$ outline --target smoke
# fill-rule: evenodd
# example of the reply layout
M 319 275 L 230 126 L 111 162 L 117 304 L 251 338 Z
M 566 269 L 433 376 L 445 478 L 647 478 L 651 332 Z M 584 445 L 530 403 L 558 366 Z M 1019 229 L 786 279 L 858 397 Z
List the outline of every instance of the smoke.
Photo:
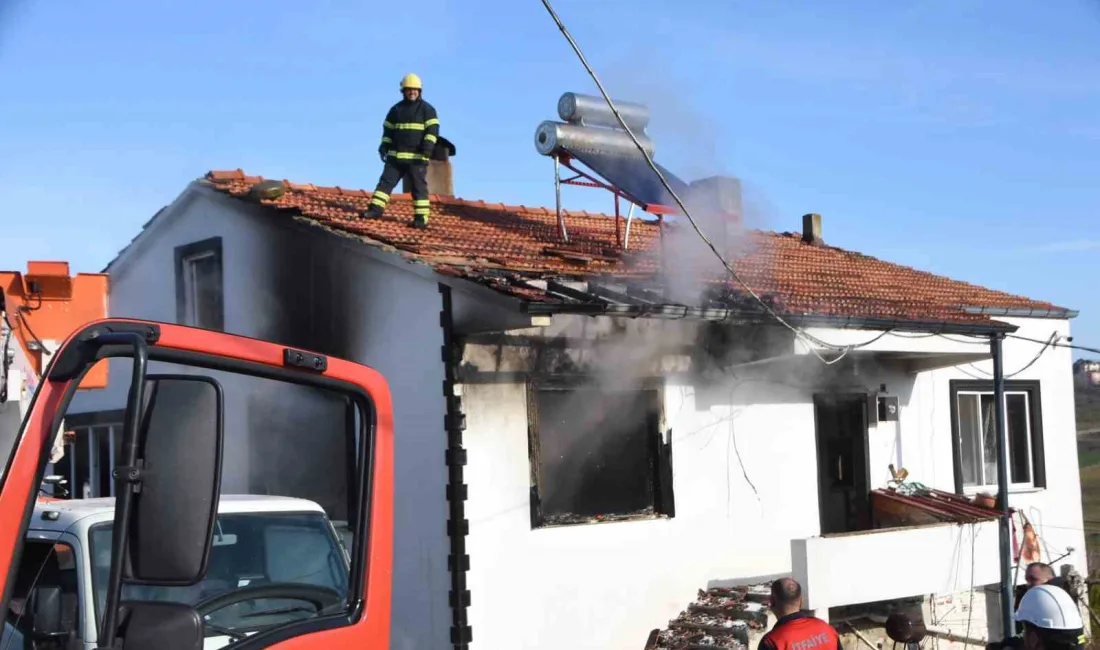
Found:
M 651 118 L 645 133 L 655 144 L 654 160 L 692 187 L 680 194 L 695 223 L 716 249 L 717 255 L 684 216 L 668 216 L 660 247 L 659 289 L 669 301 L 691 306 L 708 306 L 711 297 L 743 294 L 718 256 L 749 277 L 771 274 L 769 256 L 757 255 L 759 236 L 754 230 L 766 228 L 775 213 L 769 200 L 736 170 L 736 128 L 721 105 L 707 99 L 708 88 L 699 88 L 668 68 L 645 48 L 626 52 L 622 63 L 600 70 L 601 80 L 612 98 L 648 106 Z M 602 482 L 591 477 L 609 471 L 611 458 L 622 458 L 620 428 L 611 424 L 625 418 L 619 394 L 665 384 L 668 377 L 687 376 L 706 391 L 713 389 L 719 403 L 729 405 L 737 379 L 727 372 L 728 366 L 768 354 L 770 350 L 791 350 L 790 333 L 767 325 L 736 329 L 728 323 L 709 324 L 651 319 L 569 318 L 557 329 L 536 363 L 535 375 L 568 374 L 584 378 L 574 389 L 572 400 L 554 404 L 554 411 L 566 414 L 559 423 L 576 429 L 562 436 L 568 440 L 541 448 L 540 460 L 555 478 L 555 503 L 575 502 Z M 774 382 L 810 381 L 805 364 L 771 369 Z M 661 425 L 663 436 L 674 423 L 667 416 Z M 742 306 L 749 306 L 751 299 L 745 296 Z M 594 93 L 594 89 L 578 88 L 582 92 Z
M 699 229 L 714 245 L 720 255 L 733 265 L 753 254 L 756 248 L 753 230 L 766 228 L 775 211 L 764 195 L 731 164 L 737 154 L 735 125 L 729 122 L 724 106 L 707 98 L 707 88 L 699 88 L 654 57 L 648 48 L 628 52 L 628 59 L 601 72 L 603 82 L 612 98 L 641 103 L 649 107 L 651 118 L 646 133 L 653 139 L 656 149 L 654 160 L 693 187 L 679 194 Z M 707 289 L 728 276 L 725 266 L 684 216 L 666 217 L 667 228 L 662 246 L 662 278 L 668 297 L 690 305 L 698 305 Z

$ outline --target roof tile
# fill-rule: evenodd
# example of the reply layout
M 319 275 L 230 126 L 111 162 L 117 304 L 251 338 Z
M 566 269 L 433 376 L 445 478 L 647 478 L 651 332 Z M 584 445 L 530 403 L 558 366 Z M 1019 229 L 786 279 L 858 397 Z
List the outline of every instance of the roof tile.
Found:
M 620 250 L 614 216 L 563 209 L 570 243 L 561 243 L 555 212 L 547 208 L 508 205 L 433 195 L 430 228 L 422 231 L 411 228 L 413 219 L 410 194 L 394 194 L 384 218 L 366 221 L 358 218 L 373 192 L 284 182 L 288 190 L 278 200 L 263 200 L 264 205 L 289 210 L 320 225 L 362 237 L 367 244 L 388 244 L 405 250 L 405 255 L 450 274 L 485 284 L 507 294 L 534 301 L 561 302 L 557 297 L 531 289 L 511 285 L 490 273 L 485 264 L 532 276 L 644 278 L 656 283 L 661 266 L 659 222 L 635 217 L 631 227 L 629 251 Z M 961 282 L 831 246 L 806 244 L 798 233 L 750 231 L 744 235 L 745 252 L 730 263 L 751 288 L 786 314 L 895 319 L 957 323 L 982 323 L 988 318 L 964 311 L 964 307 L 1060 309 L 1053 304 Z M 263 179 L 232 170 L 208 172 L 205 179 L 214 189 L 236 197 L 247 197 L 251 185 Z M 711 284 L 725 300 L 751 301 L 740 286 L 716 276 Z M 666 237 L 686 226 L 665 222 Z M 667 265 L 682 261 L 667 259 Z

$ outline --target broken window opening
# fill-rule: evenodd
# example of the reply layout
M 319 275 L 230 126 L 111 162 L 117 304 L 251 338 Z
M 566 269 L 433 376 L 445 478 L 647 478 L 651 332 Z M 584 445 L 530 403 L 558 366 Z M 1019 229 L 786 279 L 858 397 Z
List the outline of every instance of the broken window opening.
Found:
M 529 386 L 529 415 L 532 482 L 532 528 L 673 516 L 671 449 L 661 430 L 661 390 L 654 388 L 608 390 L 589 385 L 549 385 L 537 383 Z

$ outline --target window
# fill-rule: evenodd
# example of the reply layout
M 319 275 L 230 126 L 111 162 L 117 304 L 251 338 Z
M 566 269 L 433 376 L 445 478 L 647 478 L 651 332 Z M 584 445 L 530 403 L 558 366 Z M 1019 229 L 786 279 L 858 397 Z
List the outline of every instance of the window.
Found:
M 997 453 L 993 385 L 991 381 L 951 381 L 952 432 L 954 451 L 954 466 L 957 491 L 984 489 L 997 490 Z M 1045 487 L 1045 469 L 1044 460 L 1039 382 L 1005 381 L 1005 423 L 1008 448 L 1009 482 L 1012 487 Z
M 194 606 L 208 599 L 244 588 L 270 584 L 293 584 L 310 586 L 332 592 L 338 599 L 347 598 L 348 570 L 347 558 L 336 535 L 322 513 L 277 512 L 266 514 L 224 514 L 218 516 L 207 572 L 201 581 L 191 586 L 151 586 L 123 584 L 122 600 L 165 601 L 183 603 Z M 259 596 L 205 613 L 204 623 L 218 630 L 249 633 L 271 626 L 312 618 L 317 613 L 293 599 L 277 595 Z M 99 524 L 90 531 L 93 582 L 97 620 L 101 621 L 106 592 L 113 524 Z
M 532 481 L 532 527 L 538 527 L 665 515 L 673 516 L 671 461 L 671 445 L 663 439 L 660 427 L 660 392 L 656 389 L 608 391 L 595 388 L 532 386 L 529 391 L 529 414 Z
M 5 619 L 0 648 L 24 648 L 24 637 L 29 637 L 35 629 L 43 630 L 43 626 L 51 626 L 48 620 L 35 621 L 36 614 L 55 617 L 56 630 L 47 627 L 45 631 L 65 633 L 72 639 L 79 636 L 78 583 L 75 553 L 69 544 L 27 539 L 25 543 Z M 54 592 L 56 607 L 51 613 L 45 605 L 51 597 L 50 592 Z
M 224 330 L 222 245 L 221 238 L 217 237 L 175 248 L 177 306 L 177 321 L 182 324 L 213 330 Z

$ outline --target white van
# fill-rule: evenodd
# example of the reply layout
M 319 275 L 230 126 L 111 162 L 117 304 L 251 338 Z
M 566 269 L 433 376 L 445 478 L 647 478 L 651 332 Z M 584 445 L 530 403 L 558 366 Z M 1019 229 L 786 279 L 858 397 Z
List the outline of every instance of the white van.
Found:
M 328 607 L 345 607 L 350 565 L 348 551 L 321 506 L 311 501 L 275 496 L 223 495 L 220 500 L 206 577 L 195 585 L 172 587 L 123 584 L 122 601 L 165 601 L 185 603 L 196 608 L 205 626 L 205 649 L 219 648 L 270 627 L 323 614 Z M 65 500 L 39 499 L 30 524 L 0 642 L 0 650 L 43 649 L 92 650 L 96 647 L 101 612 L 106 593 L 115 505 L 114 498 Z

